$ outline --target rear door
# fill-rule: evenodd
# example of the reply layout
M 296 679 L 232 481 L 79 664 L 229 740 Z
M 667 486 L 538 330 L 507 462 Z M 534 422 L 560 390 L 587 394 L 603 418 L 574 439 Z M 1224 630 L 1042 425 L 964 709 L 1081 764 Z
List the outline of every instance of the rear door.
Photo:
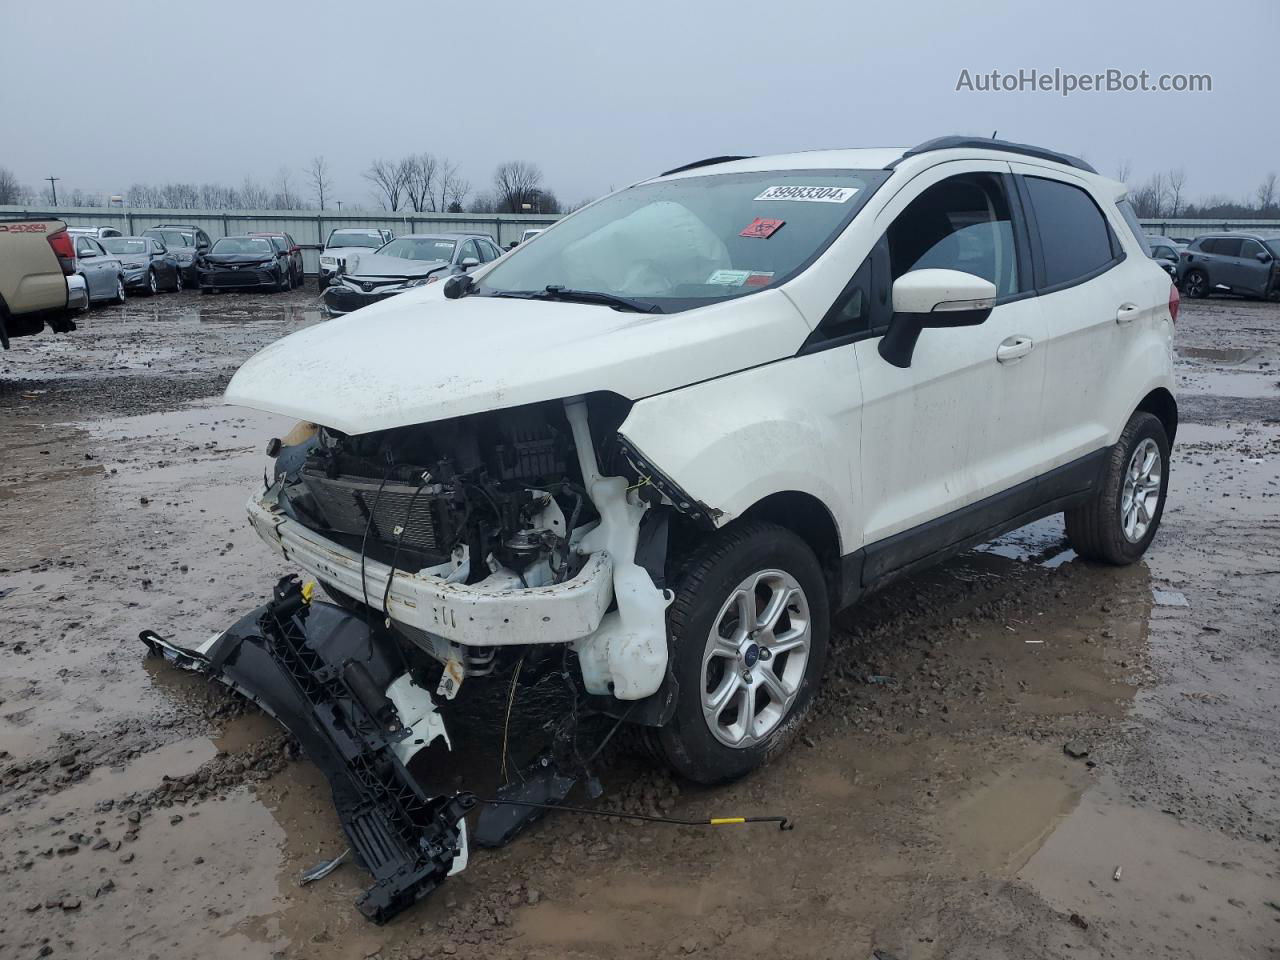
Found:
M 104 258 L 94 242 L 86 236 L 76 236 L 75 246 L 79 271 L 84 277 L 91 298 L 98 299 L 107 294 Z
M 1167 294 L 1167 279 L 1145 255 L 1128 256 L 1117 232 L 1129 229 L 1112 200 L 1095 196 L 1084 179 L 1055 169 L 1017 162 L 1012 164 L 1030 224 L 1036 287 L 1047 331 L 1042 473 L 1068 465 L 1107 446 L 1116 423 L 1123 423 L 1128 416 L 1129 386 L 1124 377 L 1127 352 L 1140 347 L 1139 333 L 1164 305 L 1151 292 L 1158 286 Z

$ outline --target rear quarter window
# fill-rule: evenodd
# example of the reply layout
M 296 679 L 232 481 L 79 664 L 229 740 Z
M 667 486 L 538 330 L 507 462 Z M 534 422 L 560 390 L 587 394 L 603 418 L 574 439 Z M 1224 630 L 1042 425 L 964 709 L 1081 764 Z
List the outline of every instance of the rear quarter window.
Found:
M 1025 183 L 1033 205 L 1043 252 L 1046 287 L 1057 287 L 1077 282 L 1101 271 L 1117 258 L 1113 250 L 1113 236 L 1105 218 L 1091 195 L 1083 189 L 1064 182 L 1037 177 L 1025 177 Z

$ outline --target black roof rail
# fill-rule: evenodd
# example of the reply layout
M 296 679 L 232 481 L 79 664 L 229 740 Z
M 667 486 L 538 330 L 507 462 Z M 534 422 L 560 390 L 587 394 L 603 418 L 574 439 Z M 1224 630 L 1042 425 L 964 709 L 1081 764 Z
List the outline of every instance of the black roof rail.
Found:
M 659 176 L 666 176 L 706 166 L 753 158 L 752 156 L 743 156 L 727 155 L 708 158 L 696 161 L 662 172 Z
M 889 165 L 890 170 L 896 166 L 902 159 L 934 151 L 964 148 L 988 149 L 1028 156 L 1059 163 L 1096 174 L 1097 170 L 1085 160 L 1045 148 L 990 138 L 952 135 L 936 138 L 922 143 L 905 152 L 901 159 Z

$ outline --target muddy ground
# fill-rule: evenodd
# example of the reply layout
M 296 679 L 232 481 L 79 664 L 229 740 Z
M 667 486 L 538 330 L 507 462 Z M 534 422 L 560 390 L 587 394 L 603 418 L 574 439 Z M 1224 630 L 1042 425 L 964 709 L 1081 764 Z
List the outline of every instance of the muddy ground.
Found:
M 1164 526 L 1144 562 L 1122 570 L 1085 565 L 1065 547 L 1060 520 L 1045 521 L 890 589 L 838 620 L 817 713 L 793 750 L 741 784 L 711 791 L 676 782 L 632 753 L 615 752 L 602 772 L 612 808 L 703 816 L 785 813 L 797 829 L 640 826 L 563 814 L 547 819 L 503 852 L 475 852 L 470 869 L 383 929 L 364 922 L 352 905 L 366 878 L 351 864 L 303 889 L 298 874 L 344 847 L 323 780 L 265 717 L 203 681 L 146 658 L 136 635 L 145 626 L 189 641 L 206 637 L 261 601 L 284 568 L 247 527 L 242 504 L 263 476 L 265 439 L 288 428 L 277 419 L 218 404 L 218 391 L 254 349 L 319 319 L 314 290 L 274 296 L 173 294 L 92 311 L 72 336 L 20 339 L 0 365 L 0 957 L 584 957 L 723 956 L 933 958 L 1280 957 L 1280 306 L 1224 300 L 1185 304 L 1177 330 L 1183 411 Z M 470 761 L 497 770 L 497 747 L 481 739 Z

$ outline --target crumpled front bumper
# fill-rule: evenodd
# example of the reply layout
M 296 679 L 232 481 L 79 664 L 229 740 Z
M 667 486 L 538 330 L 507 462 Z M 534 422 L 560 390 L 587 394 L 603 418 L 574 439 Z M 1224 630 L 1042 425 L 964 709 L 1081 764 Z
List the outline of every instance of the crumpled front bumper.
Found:
M 476 802 L 469 796 L 432 796 L 407 766 L 419 751 L 449 749 L 449 739 L 429 693 L 411 679 L 394 639 L 334 604 L 311 603 L 296 581 L 286 577 L 276 588 L 273 599 L 202 645 L 188 649 L 147 630 L 140 637 L 147 646 L 176 665 L 202 672 L 251 699 L 286 728 L 329 781 L 340 821 L 360 865 L 371 873 L 375 882 L 356 902 L 363 915 L 378 923 L 385 922 L 467 865 L 467 845 L 464 815 Z
M 531 588 L 507 589 L 447 582 L 439 576 L 395 570 L 386 610 L 393 621 L 460 644 L 480 647 L 510 645 L 571 643 L 595 634 L 613 599 L 612 561 L 606 550 L 592 554 L 579 574 L 565 583 Z M 362 588 L 360 554 L 326 539 L 286 516 L 279 508 L 255 494 L 247 504 L 248 515 L 259 536 L 302 570 L 353 599 L 362 600 L 365 595 L 380 609 L 391 568 L 366 556 Z

